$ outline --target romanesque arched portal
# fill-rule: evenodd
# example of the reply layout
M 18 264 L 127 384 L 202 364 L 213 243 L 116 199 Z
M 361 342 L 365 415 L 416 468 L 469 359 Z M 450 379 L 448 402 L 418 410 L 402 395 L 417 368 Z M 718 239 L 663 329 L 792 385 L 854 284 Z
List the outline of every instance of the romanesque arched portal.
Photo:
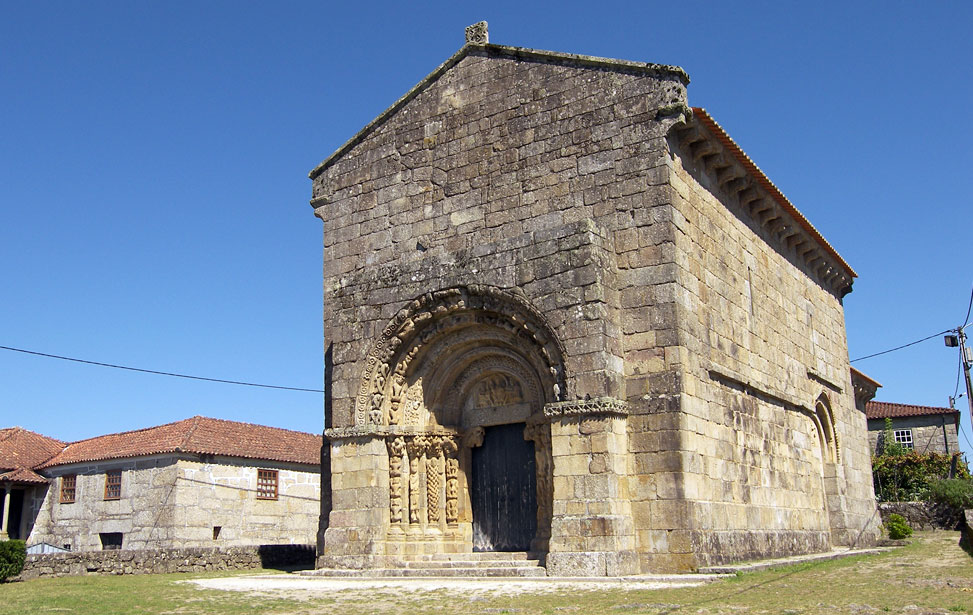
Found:
M 423 540 L 447 550 L 545 550 L 550 534 L 552 493 L 550 427 L 542 412 L 545 404 L 560 400 L 564 387 L 563 350 L 542 316 L 517 295 L 493 287 L 473 286 L 446 289 L 423 295 L 401 310 L 385 329 L 367 359 L 356 402 L 355 425 L 384 434 L 389 456 L 389 543 Z

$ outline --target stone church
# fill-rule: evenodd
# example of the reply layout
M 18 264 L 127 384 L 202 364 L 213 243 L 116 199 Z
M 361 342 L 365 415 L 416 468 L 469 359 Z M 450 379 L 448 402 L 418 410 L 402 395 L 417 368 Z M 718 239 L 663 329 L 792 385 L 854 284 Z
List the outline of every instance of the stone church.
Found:
M 675 67 L 489 44 L 485 22 L 467 28 L 466 45 L 312 171 L 314 213 L 324 225 L 324 332 L 326 347 L 326 439 L 330 447 L 330 472 L 323 470 L 319 567 L 384 568 L 435 554 L 526 550 L 539 555 L 551 575 L 620 575 L 688 570 L 738 560 L 825 551 L 835 546 L 873 544 L 878 534 L 864 414 L 856 408 L 850 374 L 842 302 L 856 273 L 705 111 L 687 104 L 687 73 Z

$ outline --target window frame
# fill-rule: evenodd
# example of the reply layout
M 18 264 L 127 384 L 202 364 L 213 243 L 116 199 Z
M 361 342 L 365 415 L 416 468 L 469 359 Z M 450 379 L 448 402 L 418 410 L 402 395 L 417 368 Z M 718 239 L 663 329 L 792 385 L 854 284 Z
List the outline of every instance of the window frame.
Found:
M 893 439 L 895 443 L 905 448 L 912 450 L 914 450 L 914 444 L 913 431 L 910 427 L 906 429 L 897 429 L 893 430 Z
M 279 499 L 279 471 L 275 469 L 257 469 L 256 496 L 257 500 L 264 500 L 273 501 Z M 272 495 L 270 490 L 272 486 Z
M 61 476 L 60 485 L 59 502 L 62 504 L 69 504 L 77 502 L 77 474 L 70 474 Z
M 104 500 L 121 500 L 122 482 L 122 470 L 111 470 L 105 472 L 105 483 Z

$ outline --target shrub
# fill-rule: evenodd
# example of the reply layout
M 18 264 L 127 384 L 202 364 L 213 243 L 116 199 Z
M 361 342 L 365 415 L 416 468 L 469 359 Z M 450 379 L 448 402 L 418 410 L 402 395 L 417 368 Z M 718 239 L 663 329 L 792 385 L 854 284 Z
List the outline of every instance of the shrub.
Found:
M 946 505 L 956 510 L 973 509 L 973 480 L 957 478 L 930 481 L 929 485 L 927 499 L 936 503 Z
M 0 582 L 17 575 L 22 571 L 26 557 L 26 546 L 24 541 L 20 540 L 9 540 L 0 542 Z
M 903 539 L 909 536 L 913 533 L 913 530 L 903 516 L 894 513 L 889 516 L 887 526 L 889 537 L 896 540 Z
M 872 459 L 873 479 L 876 496 L 879 501 L 917 501 L 926 499 L 930 484 L 935 481 L 946 478 L 949 474 L 951 465 L 956 464 L 956 477 L 968 479 L 970 475 L 965 463 L 961 459 L 953 460 L 953 456 L 940 453 L 919 453 L 911 450 L 910 452 L 876 456 Z

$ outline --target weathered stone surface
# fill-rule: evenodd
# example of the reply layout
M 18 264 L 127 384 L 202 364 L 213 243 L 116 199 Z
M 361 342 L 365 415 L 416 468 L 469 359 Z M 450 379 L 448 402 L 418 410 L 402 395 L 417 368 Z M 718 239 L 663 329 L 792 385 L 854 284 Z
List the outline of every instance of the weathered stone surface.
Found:
M 98 551 L 102 549 L 100 533 L 121 533 L 124 550 L 222 547 L 267 544 L 308 544 L 314 542 L 319 518 L 320 473 L 305 465 L 261 461 L 259 468 L 278 470 L 278 500 L 261 500 L 256 497 L 258 467 L 248 460 L 218 457 L 203 462 L 195 456 L 161 455 L 51 468 L 49 472 L 54 481 L 40 500 L 30 542 L 66 546 L 73 551 Z M 76 474 L 76 502 L 60 503 L 57 486 L 61 474 Z M 119 469 L 122 473 L 121 499 L 109 500 L 104 499 L 105 472 Z
M 231 570 L 283 566 L 311 566 L 314 560 L 314 546 L 292 544 L 218 548 L 194 548 L 151 550 L 122 550 L 62 553 L 38 555 L 28 555 L 23 571 L 16 579 L 25 580 L 41 577 L 77 576 L 88 574 L 137 574 L 195 572 L 214 570 Z
M 374 567 L 399 554 L 463 552 L 473 548 L 472 454 L 492 425 L 525 423 L 525 437 L 536 444 L 537 533 L 531 548 L 548 554 L 547 568 L 556 574 L 607 575 L 694 569 L 704 564 L 830 549 L 831 545 L 874 541 L 877 528 L 863 415 L 854 408 L 841 299 L 850 289 L 851 270 L 754 168 L 746 166 L 704 116 L 690 117 L 682 69 L 495 46 L 477 38 L 312 172 L 312 206 L 324 225 L 324 329 L 334 361 L 329 387 L 333 506 L 322 546 L 328 566 Z M 450 443 L 450 457 L 439 454 L 440 441 Z

